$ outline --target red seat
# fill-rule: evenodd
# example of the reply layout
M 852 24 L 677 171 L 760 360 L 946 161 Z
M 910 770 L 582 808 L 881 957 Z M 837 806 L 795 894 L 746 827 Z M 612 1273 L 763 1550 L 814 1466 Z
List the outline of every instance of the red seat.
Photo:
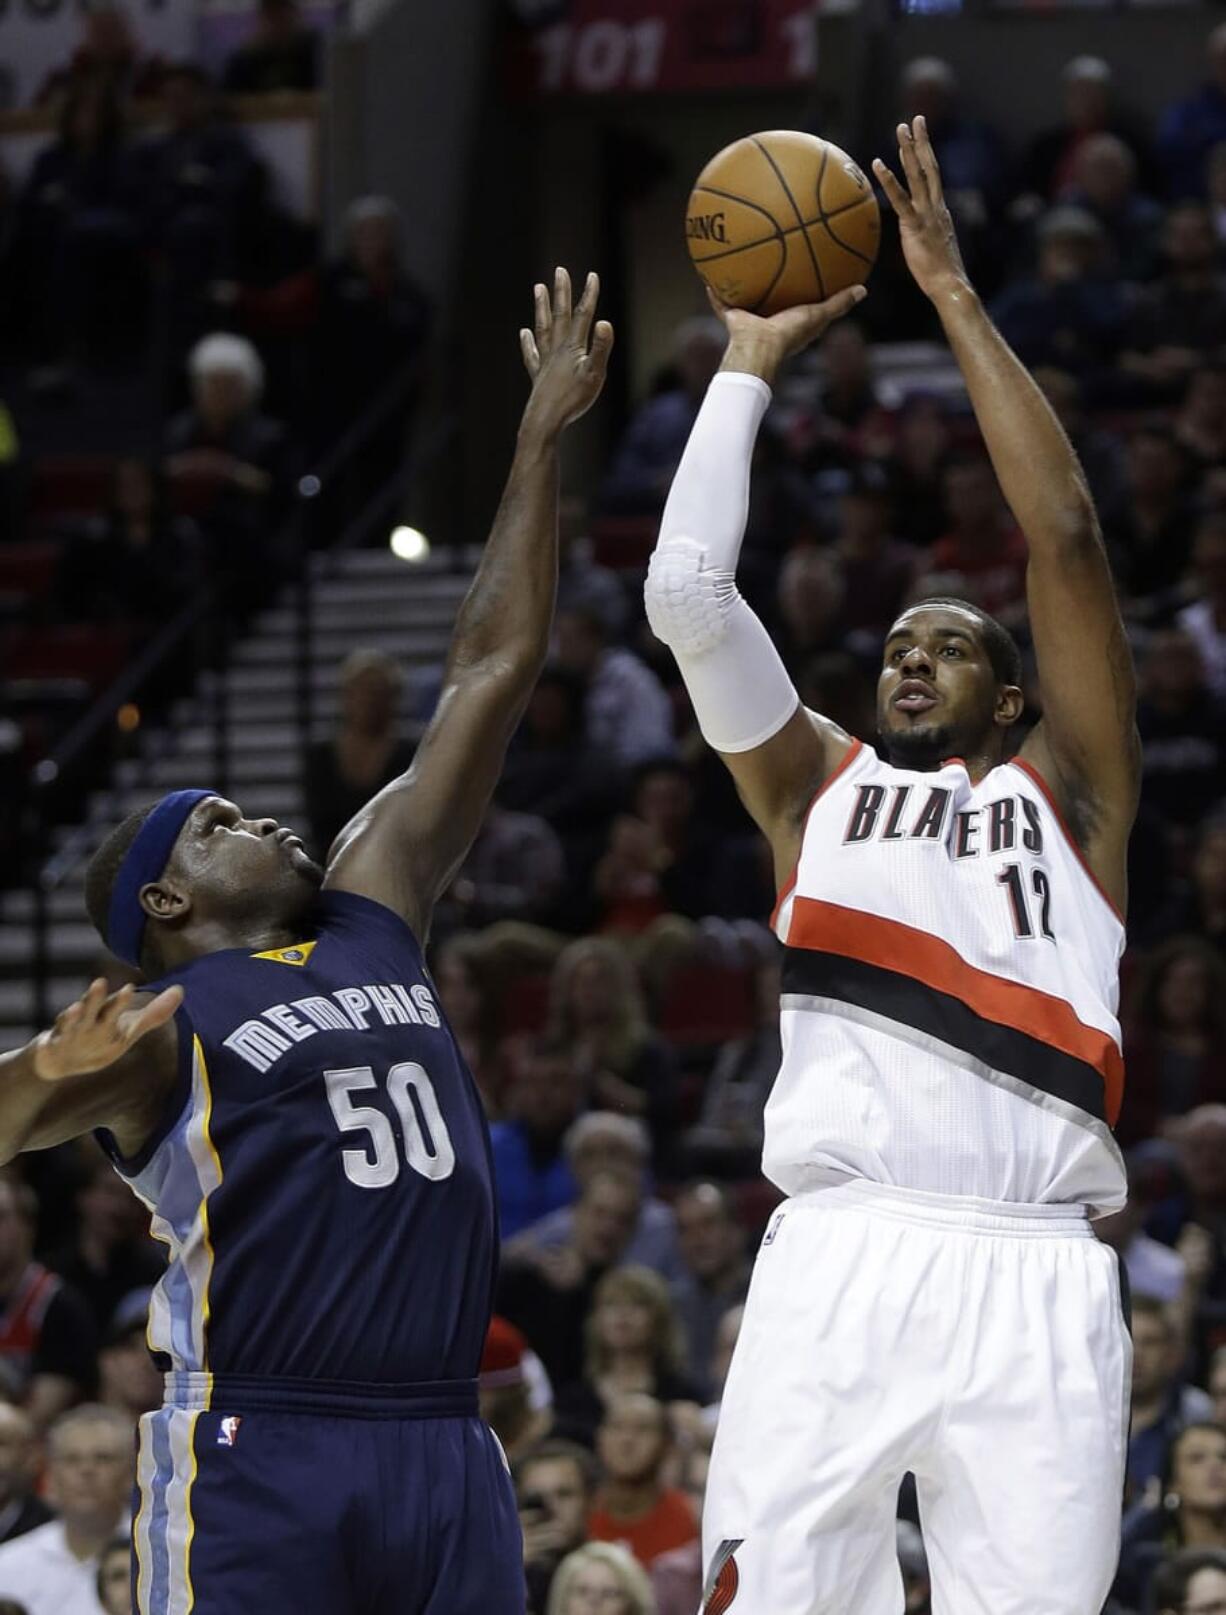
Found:
M 752 971 L 714 966 L 686 966 L 672 975 L 661 999 L 657 1023 L 661 1035 L 682 1047 L 710 1046 L 748 1035 L 754 1024 L 754 981 Z
M 5 658 L 4 674 L 8 679 L 80 679 L 96 694 L 111 683 L 123 668 L 129 649 L 129 635 L 124 628 L 71 625 L 20 631 L 10 640 Z
M 31 515 L 42 524 L 57 517 L 98 513 L 107 510 L 111 497 L 114 474 L 114 461 L 110 456 L 81 454 L 40 456 L 32 467 L 30 495 Z
M 593 523 L 590 532 L 593 550 L 593 560 L 599 565 L 618 570 L 645 570 L 653 548 L 659 525 L 658 516 L 640 517 L 603 517 Z

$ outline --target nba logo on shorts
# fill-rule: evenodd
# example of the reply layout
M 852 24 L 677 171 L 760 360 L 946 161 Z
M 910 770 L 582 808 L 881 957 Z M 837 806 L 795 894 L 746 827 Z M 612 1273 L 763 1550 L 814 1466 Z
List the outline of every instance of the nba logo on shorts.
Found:
M 226 1416 L 221 1419 L 217 1441 L 218 1445 L 232 1447 L 236 1445 L 239 1427 L 242 1421 L 241 1416 Z
M 784 1210 L 780 1209 L 773 1214 L 762 1242 L 764 1247 L 773 1243 L 781 1225 L 784 1215 Z

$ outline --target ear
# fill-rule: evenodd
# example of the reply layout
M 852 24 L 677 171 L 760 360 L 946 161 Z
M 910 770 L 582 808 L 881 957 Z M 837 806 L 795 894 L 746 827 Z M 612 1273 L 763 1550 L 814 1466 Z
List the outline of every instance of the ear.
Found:
M 1024 709 L 1025 699 L 1022 689 L 1016 686 L 1006 685 L 998 687 L 994 717 L 995 722 L 1001 727 L 1010 727 L 1019 720 Z
M 182 921 L 190 915 L 192 907 L 191 897 L 177 884 L 162 881 L 145 885 L 140 891 L 138 899 L 147 917 L 164 921 Z

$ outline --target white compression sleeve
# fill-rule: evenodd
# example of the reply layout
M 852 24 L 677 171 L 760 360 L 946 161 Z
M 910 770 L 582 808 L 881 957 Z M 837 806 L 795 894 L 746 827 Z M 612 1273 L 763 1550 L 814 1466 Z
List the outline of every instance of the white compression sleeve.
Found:
M 798 694 L 765 627 L 736 590 L 735 571 L 748 513 L 750 466 L 757 432 L 772 394 L 766 383 L 743 372 L 721 372 L 711 381 L 671 487 L 645 586 L 646 615 L 656 637 L 670 646 L 686 684 L 702 734 L 715 750 L 729 754 L 751 750 L 778 732 L 799 706 Z

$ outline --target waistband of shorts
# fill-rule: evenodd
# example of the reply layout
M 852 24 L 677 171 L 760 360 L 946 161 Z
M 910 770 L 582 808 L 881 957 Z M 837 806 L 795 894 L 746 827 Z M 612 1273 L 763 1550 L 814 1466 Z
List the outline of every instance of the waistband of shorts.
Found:
M 804 1191 L 784 1202 L 785 1208 L 812 1209 L 853 1208 L 908 1223 L 968 1232 L 1030 1238 L 1095 1238 L 1086 1207 L 1077 1205 L 1003 1202 L 967 1196 L 944 1195 L 848 1177 Z
M 214 1411 L 228 1415 L 264 1411 L 302 1412 L 372 1419 L 470 1417 L 479 1412 L 476 1379 L 415 1383 L 368 1383 L 174 1371 L 165 1375 L 164 1406 L 197 1411 Z

